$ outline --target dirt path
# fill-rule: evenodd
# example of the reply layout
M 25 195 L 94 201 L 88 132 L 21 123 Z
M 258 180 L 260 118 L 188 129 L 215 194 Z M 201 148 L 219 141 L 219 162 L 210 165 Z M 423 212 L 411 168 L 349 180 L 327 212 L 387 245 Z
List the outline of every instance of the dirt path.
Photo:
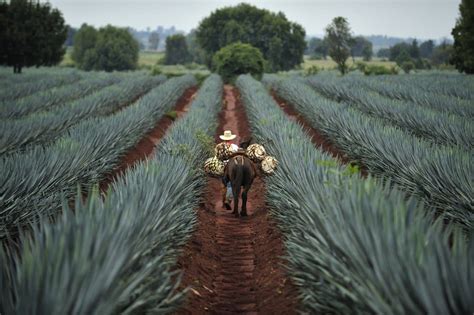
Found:
M 124 173 L 128 168 L 152 155 L 155 147 L 161 139 L 166 133 L 168 129 L 174 122 L 171 118 L 165 115 L 158 121 L 153 129 L 149 132 L 132 148 L 127 152 L 113 172 L 107 176 L 104 180 L 100 182 L 100 188 L 101 192 L 105 192 L 113 181 Z M 178 119 L 184 115 L 188 110 L 198 90 L 198 87 L 191 87 L 184 92 L 177 102 L 173 110 L 176 111 L 177 115 L 176 119 Z
M 209 179 L 203 201 L 197 210 L 198 220 L 197 230 L 183 252 L 178 265 L 184 272 L 181 289 L 188 286 L 193 286 L 189 292 L 187 304 L 177 314 L 233 314 L 237 313 L 256 314 L 294 314 L 297 305 L 296 291 L 283 270 L 281 257 L 284 253 L 281 236 L 270 218 L 265 203 L 265 185 L 262 179 L 257 177 L 249 193 L 248 204 L 249 217 L 235 218 L 230 212 L 222 207 L 221 195 L 222 183 L 217 179 Z M 244 108 L 240 102 L 238 92 L 234 87 L 226 85 L 224 89 L 224 107 L 219 116 L 220 124 L 216 131 L 216 142 L 222 141 L 217 137 L 225 130 L 231 130 L 239 136 L 238 141 L 250 136 L 250 130 Z

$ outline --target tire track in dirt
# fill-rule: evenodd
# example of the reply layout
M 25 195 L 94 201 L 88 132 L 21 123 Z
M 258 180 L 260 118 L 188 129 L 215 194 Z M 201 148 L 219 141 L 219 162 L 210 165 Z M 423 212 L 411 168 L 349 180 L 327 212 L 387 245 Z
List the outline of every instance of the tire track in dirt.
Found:
M 277 95 L 275 91 L 270 92 L 275 101 L 279 106 L 287 115 L 289 119 L 295 121 L 300 124 L 310 137 L 311 141 L 315 147 L 329 154 L 334 158 L 340 161 L 341 164 L 351 164 L 351 160 L 349 156 L 342 151 L 335 145 L 324 135 L 320 131 L 313 127 L 311 125 L 300 113 L 295 110 L 293 106 Z M 360 169 L 361 176 L 365 177 L 369 176 L 366 167 L 359 162 L 357 164 Z
M 295 314 L 297 305 L 296 291 L 282 266 L 284 251 L 281 235 L 270 218 L 265 202 L 265 182 L 257 176 L 249 192 L 248 205 L 248 217 L 235 218 L 222 204 L 221 195 L 223 185 L 219 179 L 209 178 L 204 197 L 197 212 L 198 220 L 197 229 L 179 260 L 178 268 L 185 271 L 180 289 L 191 286 L 186 305 L 176 314 L 234 314 L 238 313 L 253 314 Z M 218 136 L 225 130 L 229 130 L 238 135 L 238 142 L 250 136 L 250 127 L 237 90 L 227 84 L 224 88 L 224 106 L 219 115 L 219 123 L 215 138 L 216 142 L 221 142 Z
M 198 91 L 198 86 L 193 86 L 195 87 L 188 88 L 178 100 L 175 106 L 172 110 L 176 112 L 177 115 L 175 120 L 171 119 L 169 116 L 165 115 L 157 122 L 154 128 L 150 131 L 132 148 L 126 153 L 119 163 L 117 167 L 100 182 L 99 186 L 102 193 L 105 193 L 110 185 L 128 169 L 137 163 L 144 160 L 152 155 L 156 146 L 167 131 L 174 122 L 176 120 L 182 117 L 188 110 Z

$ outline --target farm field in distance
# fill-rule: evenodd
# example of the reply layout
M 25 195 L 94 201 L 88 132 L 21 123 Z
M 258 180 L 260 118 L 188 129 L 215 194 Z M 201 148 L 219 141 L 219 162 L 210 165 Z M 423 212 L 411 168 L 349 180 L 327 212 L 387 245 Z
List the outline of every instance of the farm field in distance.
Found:
M 138 62 L 139 68 L 146 68 L 150 69 L 165 57 L 165 52 L 140 51 Z M 318 68 L 326 70 L 335 69 L 337 65 L 331 58 L 312 60 L 309 56 L 305 56 L 304 61 L 301 65 L 301 69 L 305 70 L 313 66 L 317 66 Z M 196 65 L 196 69 L 189 70 L 183 65 L 160 65 L 160 69 L 165 73 L 184 73 L 188 72 L 204 74 L 210 73 L 204 65 Z M 370 61 L 364 63 L 371 65 L 383 66 L 387 68 L 396 67 L 396 63 L 382 58 L 374 58 Z M 69 66 L 74 64 L 70 56 L 71 54 L 71 49 L 68 50 L 59 66 Z M 356 66 L 357 62 L 361 62 L 363 58 L 355 57 L 355 64 L 351 57 L 348 61 L 348 66 Z

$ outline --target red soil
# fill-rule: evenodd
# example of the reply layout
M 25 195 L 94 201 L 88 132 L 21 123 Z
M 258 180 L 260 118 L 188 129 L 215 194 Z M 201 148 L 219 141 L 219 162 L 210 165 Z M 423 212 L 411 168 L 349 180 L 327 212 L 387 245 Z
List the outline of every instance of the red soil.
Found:
M 102 193 L 106 192 L 109 186 L 129 168 L 152 155 L 157 144 L 166 133 L 169 127 L 173 124 L 174 120 L 165 115 L 157 122 L 154 128 L 150 131 L 132 148 L 124 155 L 118 166 L 114 169 L 112 173 L 108 174 L 106 178 L 100 182 L 100 189 Z M 183 116 L 188 110 L 197 92 L 198 87 L 193 87 L 186 90 L 176 103 L 174 110 L 177 114 L 177 119 Z
M 129 150 L 122 159 L 118 166 L 99 183 L 100 190 L 104 195 L 110 185 L 129 168 L 140 161 L 144 160 L 152 154 L 156 145 L 165 134 L 168 128 L 173 124 L 173 120 L 165 115 L 159 120 L 154 128 L 140 140 L 138 144 Z M 177 102 L 174 109 L 177 113 L 177 119 L 184 115 L 188 110 L 197 92 L 198 87 L 193 87 L 186 90 Z M 19 240 L 19 235 L 20 229 L 11 229 L 11 236 L 7 239 L 0 240 L 1 245 L 13 251 L 19 251 L 21 247 Z M 72 210 L 74 207 L 74 197 L 69 202 L 69 206 Z M 120 107 L 121 108 L 133 103 L 134 102 L 129 102 Z M 87 197 L 87 193 L 83 193 L 84 201 Z M 53 222 L 57 219 L 53 217 L 51 220 Z
M 230 210 L 226 210 L 222 207 L 221 194 L 223 186 L 219 179 L 209 178 L 202 203 L 197 211 L 198 221 L 196 231 L 184 250 L 178 262 L 178 268 L 184 270 L 181 289 L 191 286 L 186 304 L 176 314 L 232 314 L 237 313 L 258 314 L 295 314 L 298 303 L 295 289 L 282 266 L 283 262 L 284 249 L 281 235 L 272 221 L 265 203 L 265 182 L 260 178 L 256 178 L 249 193 L 248 202 L 248 217 L 235 219 Z M 250 130 L 245 112 L 239 98 L 238 91 L 231 86 L 224 86 L 224 106 L 219 116 L 220 123 L 216 131 L 216 142 L 220 142 L 218 135 L 223 133 L 223 130 L 231 130 L 239 136 L 236 143 L 250 136 Z
M 302 125 L 305 131 L 309 136 L 313 144 L 319 149 L 329 154 L 333 157 L 337 159 L 343 164 L 347 164 L 351 163 L 351 159 L 345 153 L 340 150 L 324 135 L 318 130 L 310 125 L 303 116 L 299 113 L 289 104 L 285 100 L 281 98 L 272 90 L 271 94 L 275 101 L 285 113 L 289 116 L 290 120 L 295 121 Z M 357 164 L 360 168 L 361 176 L 366 177 L 368 173 L 365 167 L 359 163 Z

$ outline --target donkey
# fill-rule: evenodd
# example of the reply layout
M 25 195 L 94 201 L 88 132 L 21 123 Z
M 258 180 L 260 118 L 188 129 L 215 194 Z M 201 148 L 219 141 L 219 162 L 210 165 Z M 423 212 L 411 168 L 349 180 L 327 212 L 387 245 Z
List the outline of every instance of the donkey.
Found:
M 247 201 L 247 195 L 255 178 L 257 175 L 257 170 L 253 162 L 247 157 L 241 153 L 237 153 L 231 158 L 230 158 L 224 173 L 224 178 L 225 182 L 231 181 L 233 196 L 234 209 L 232 213 L 237 217 L 240 215 L 238 210 L 241 187 L 243 187 L 242 196 L 242 203 L 241 216 L 248 216 L 246 207 Z M 240 144 L 240 148 L 246 149 L 250 143 L 252 139 L 250 139 Z

